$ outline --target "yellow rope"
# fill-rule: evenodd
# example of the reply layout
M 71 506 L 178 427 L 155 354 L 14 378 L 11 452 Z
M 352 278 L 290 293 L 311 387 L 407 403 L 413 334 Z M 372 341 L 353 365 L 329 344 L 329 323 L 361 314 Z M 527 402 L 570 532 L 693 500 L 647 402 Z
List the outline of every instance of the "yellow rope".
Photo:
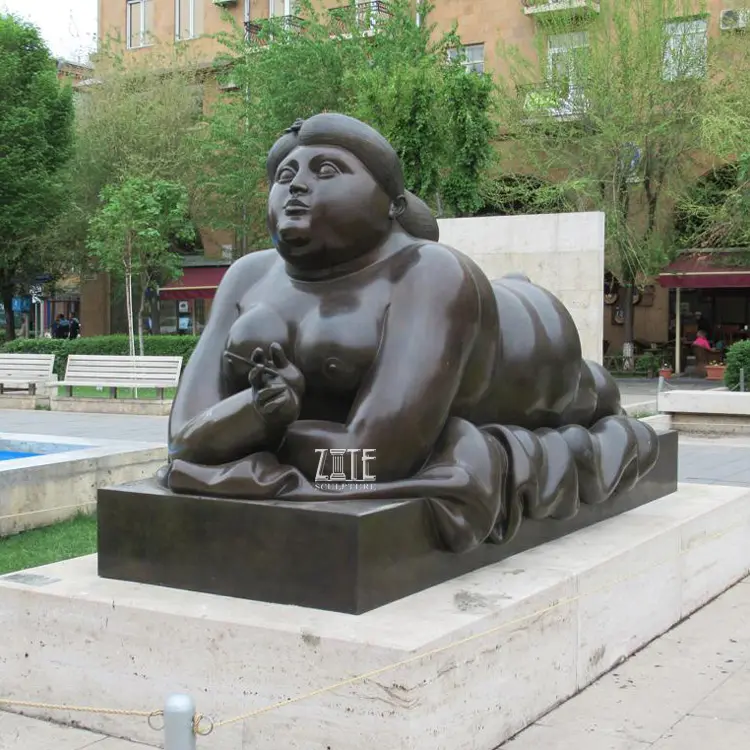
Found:
M 116 715 L 144 717 L 149 718 L 161 713 L 160 711 L 147 711 L 80 706 L 17 700 L 15 699 L 0 699 L 0 705 L 11 706 L 25 708 L 34 708 L 59 711 L 81 712 L 83 713 Z
M 578 594 L 574 596 L 560 599 L 548 606 L 529 614 L 505 622 L 492 628 L 377 669 L 341 681 L 296 697 L 287 699 L 259 708 L 229 719 L 213 723 L 211 728 L 216 729 L 255 717 L 317 696 L 372 679 L 386 673 L 432 656 L 438 655 L 480 639 L 493 635 L 505 629 L 519 625 L 544 615 L 563 606 L 576 602 L 586 596 L 591 596 L 638 577 L 650 571 L 670 562 L 672 558 L 665 558 L 659 562 L 594 589 L 587 591 L 585 595 Z M 703 537 L 701 544 L 690 547 L 701 546 L 710 540 L 717 540 L 737 527 L 733 527 L 723 532 L 719 532 Z M 679 556 L 686 554 L 688 550 L 680 550 Z
M 19 513 L 0 516 L 0 521 L 34 515 L 72 509 L 87 507 L 91 505 L 96 505 L 96 501 L 92 501 L 86 503 L 62 506 L 56 506 L 56 507 L 23 512 Z
M 670 557 L 663 559 L 659 562 L 588 591 L 584 595 L 578 594 L 560 599 L 549 605 L 530 614 L 518 617 L 481 632 L 376 669 L 340 681 L 295 697 L 280 701 L 219 722 L 214 722 L 207 716 L 198 713 L 194 718 L 193 725 L 194 733 L 205 737 L 216 729 L 259 716 L 266 713 L 346 687 L 369 680 L 396 669 L 451 650 L 537 618 L 559 608 L 638 577 L 672 561 Z M 163 711 L 145 711 L 52 704 L 11 699 L 0 699 L 0 705 L 63 711 L 143 717 L 148 718 L 150 727 L 152 718 L 162 715 Z M 719 539 L 740 526 L 736 525 L 724 531 L 705 535 L 697 545 L 693 545 L 690 549 L 701 546 L 709 541 Z M 687 555 L 688 549 L 679 551 L 678 556 Z M 201 730 L 200 724 L 205 721 L 208 725 L 205 730 Z

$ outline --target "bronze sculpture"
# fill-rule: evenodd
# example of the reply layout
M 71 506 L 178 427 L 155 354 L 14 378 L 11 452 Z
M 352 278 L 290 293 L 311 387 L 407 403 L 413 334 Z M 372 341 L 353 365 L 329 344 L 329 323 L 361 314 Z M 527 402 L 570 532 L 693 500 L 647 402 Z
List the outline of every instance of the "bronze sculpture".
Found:
M 250 254 L 235 262 L 220 285 L 207 327 L 185 371 L 171 414 L 169 434 L 170 463 L 162 476 L 163 484 L 178 493 L 239 499 L 298 501 L 428 498 L 441 542 L 448 551 L 467 552 L 486 541 L 505 542 L 513 537 L 525 517 L 563 519 L 576 515 L 580 503 L 598 504 L 635 485 L 657 462 L 658 440 L 651 427 L 624 415 L 617 386 L 602 366 L 582 360 L 579 336 L 568 312 L 554 296 L 519 275 L 490 282 L 473 261 L 439 242 L 438 224 L 422 201 L 405 191 L 399 156 L 385 139 L 368 125 L 340 114 L 322 114 L 294 124 L 270 150 L 268 224 L 276 249 Z M 356 478 L 347 470 L 344 490 L 318 480 L 342 475 L 341 456 L 366 458 L 365 474 Z

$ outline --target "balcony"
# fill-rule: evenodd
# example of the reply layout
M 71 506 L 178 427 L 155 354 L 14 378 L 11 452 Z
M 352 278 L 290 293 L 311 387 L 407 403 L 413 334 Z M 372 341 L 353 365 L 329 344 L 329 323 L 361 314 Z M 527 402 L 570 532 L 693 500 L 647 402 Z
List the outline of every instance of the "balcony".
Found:
M 540 22 L 571 19 L 586 20 L 598 16 L 600 12 L 600 3 L 596 0 L 521 0 L 524 14 L 535 17 Z
M 335 36 L 348 37 L 353 29 L 357 29 L 364 35 L 369 35 L 375 32 L 379 24 L 392 15 L 386 2 L 379 0 L 369 0 L 369 1 L 332 8 L 328 11 Z
M 265 19 L 259 19 L 245 23 L 246 37 L 246 41 L 251 44 L 256 45 L 265 46 L 273 40 L 273 32 L 279 29 L 289 33 L 300 33 L 304 27 L 304 20 L 298 16 L 278 16 Z
M 517 90 L 519 96 L 523 101 L 523 110 L 528 116 L 527 123 L 538 123 L 550 120 L 565 122 L 581 120 L 588 110 L 589 103 L 580 84 L 543 83 L 519 86 Z

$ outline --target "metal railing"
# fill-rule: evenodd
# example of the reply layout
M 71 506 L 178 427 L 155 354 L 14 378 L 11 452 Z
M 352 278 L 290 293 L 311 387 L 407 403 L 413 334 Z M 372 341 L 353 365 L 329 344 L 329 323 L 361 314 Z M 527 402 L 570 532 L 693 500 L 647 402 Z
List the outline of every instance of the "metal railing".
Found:
M 328 12 L 334 29 L 341 33 L 346 33 L 353 28 L 363 31 L 375 29 L 382 21 L 392 15 L 387 3 L 380 0 L 370 0 L 366 2 L 362 2 L 331 8 Z
M 273 32 L 278 29 L 293 33 L 300 33 L 304 28 L 304 20 L 297 16 L 290 15 L 286 16 L 277 16 L 266 19 L 259 19 L 245 23 L 246 41 L 252 44 L 259 44 L 263 45 L 269 43 L 273 38 Z

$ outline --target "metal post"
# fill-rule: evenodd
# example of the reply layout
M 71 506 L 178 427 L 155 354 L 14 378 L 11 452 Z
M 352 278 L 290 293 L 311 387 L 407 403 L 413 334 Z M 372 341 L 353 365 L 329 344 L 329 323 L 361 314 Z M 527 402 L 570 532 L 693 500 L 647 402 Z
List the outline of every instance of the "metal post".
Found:
M 740 369 L 740 376 L 739 383 L 740 391 L 743 392 L 745 391 L 745 371 L 744 367 Z
M 675 325 L 675 374 L 679 376 L 681 369 L 681 288 L 677 287 L 675 291 L 675 309 L 676 318 Z
M 164 750 L 196 750 L 196 738 L 194 729 L 195 703 L 189 695 L 173 694 L 167 698 L 164 711 L 164 729 L 165 741 Z

